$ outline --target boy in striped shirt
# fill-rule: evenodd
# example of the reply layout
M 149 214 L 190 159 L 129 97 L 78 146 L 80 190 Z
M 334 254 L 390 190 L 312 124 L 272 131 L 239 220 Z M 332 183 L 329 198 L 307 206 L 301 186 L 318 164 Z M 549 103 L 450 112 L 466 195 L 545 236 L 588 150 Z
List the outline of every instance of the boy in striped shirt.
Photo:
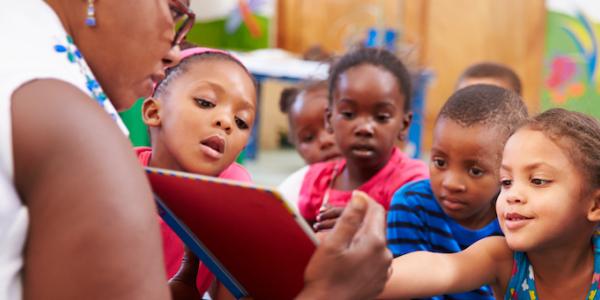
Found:
M 388 214 L 387 229 L 388 246 L 395 257 L 414 251 L 426 251 L 450 253 L 461 251 L 480 239 L 491 235 L 502 235 L 495 213 L 495 201 L 500 189 L 499 171 L 503 146 L 510 135 L 527 117 L 527 110 L 521 98 L 515 93 L 496 86 L 478 84 L 459 90 L 452 95 L 445 104 L 437 117 L 434 129 L 430 163 L 430 178 L 408 184 L 399 189 L 393 196 Z M 467 293 L 437 296 L 430 299 L 494 299 L 491 289 L 487 285 Z

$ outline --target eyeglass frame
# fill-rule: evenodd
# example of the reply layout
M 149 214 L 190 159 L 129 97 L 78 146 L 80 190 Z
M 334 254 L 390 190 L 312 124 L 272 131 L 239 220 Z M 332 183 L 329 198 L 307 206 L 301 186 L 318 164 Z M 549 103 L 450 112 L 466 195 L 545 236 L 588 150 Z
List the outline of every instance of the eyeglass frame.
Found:
M 193 26 L 195 22 L 195 14 L 189 7 L 184 4 L 179 0 L 169 0 L 178 14 L 187 16 L 187 18 L 175 33 L 174 39 L 172 43 L 172 47 L 178 46 L 185 40 L 186 36 L 189 32 Z

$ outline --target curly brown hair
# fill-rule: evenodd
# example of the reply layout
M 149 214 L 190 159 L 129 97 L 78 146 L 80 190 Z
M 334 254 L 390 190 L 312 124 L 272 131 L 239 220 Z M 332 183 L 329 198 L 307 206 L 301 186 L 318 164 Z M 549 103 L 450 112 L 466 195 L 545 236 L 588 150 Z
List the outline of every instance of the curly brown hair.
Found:
M 575 166 L 582 171 L 588 181 L 587 187 L 591 189 L 595 189 L 600 187 L 600 122 L 594 117 L 581 113 L 567 110 L 560 108 L 553 108 L 538 115 L 529 120 L 524 126 L 524 128 L 540 131 L 557 144 L 564 151 Z

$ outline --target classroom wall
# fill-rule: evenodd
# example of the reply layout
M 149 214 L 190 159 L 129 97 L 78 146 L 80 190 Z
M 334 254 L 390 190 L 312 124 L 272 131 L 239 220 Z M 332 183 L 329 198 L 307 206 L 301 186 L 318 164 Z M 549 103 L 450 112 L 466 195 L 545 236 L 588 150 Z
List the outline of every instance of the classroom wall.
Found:
M 301 53 L 313 46 L 318 44 L 328 51 L 342 52 L 348 46 L 361 40 L 365 35 L 367 28 L 377 26 L 398 27 L 401 23 L 401 1 L 377 0 L 277 0 L 277 45 L 292 52 Z
M 426 150 L 430 147 L 433 122 L 440 108 L 454 89 L 456 77 L 470 64 L 485 60 L 490 60 L 506 64 L 514 68 L 521 78 L 524 86 L 524 98 L 531 111 L 536 112 L 539 107 L 546 11 L 543 0 L 451 0 L 406 0 L 402 1 L 382 0 L 377 1 L 361 0 L 278 0 L 278 29 L 277 38 L 278 46 L 290 51 L 301 53 L 313 45 L 320 43 L 326 50 L 342 53 L 353 37 L 359 37 L 368 26 L 383 25 L 402 29 L 402 35 L 407 42 L 406 51 L 410 50 L 410 64 L 432 70 L 435 76 L 427 93 L 425 115 L 424 142 Z

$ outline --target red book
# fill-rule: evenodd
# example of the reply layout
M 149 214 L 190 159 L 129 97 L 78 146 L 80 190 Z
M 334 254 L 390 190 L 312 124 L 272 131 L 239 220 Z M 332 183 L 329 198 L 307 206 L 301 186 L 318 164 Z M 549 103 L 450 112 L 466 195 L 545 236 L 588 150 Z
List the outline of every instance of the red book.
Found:
M 317 241 L 310 227 L 299 214 L 295 212 L 275 189 L 211 177 L 148 167 L 146 172 L 154 193 L 161 217 L 169 224 L 182 240 L 229 290 L 237 298 L 248 296 L 254 299 L 292 299 L 302 290 L 304 270 L 316 248 Z

